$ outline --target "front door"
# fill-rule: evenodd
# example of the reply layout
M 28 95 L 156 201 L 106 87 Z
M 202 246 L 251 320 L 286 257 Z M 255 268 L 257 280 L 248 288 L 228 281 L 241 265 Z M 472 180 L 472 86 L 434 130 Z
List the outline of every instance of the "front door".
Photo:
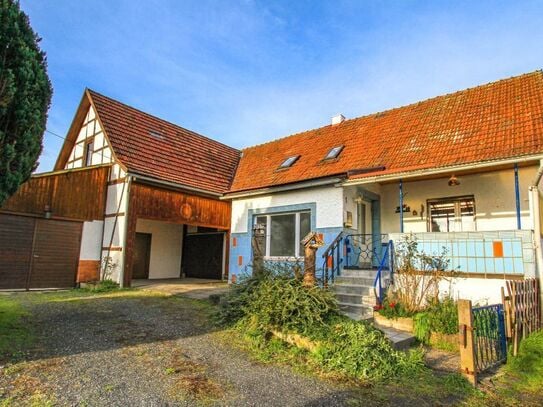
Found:
M 147 233 L 136 233 L 135 246 L 134 258 L 133 271 L 133 279 L 145 279 L 149 278 L 149 272 L 150 256 L 152 235 Z

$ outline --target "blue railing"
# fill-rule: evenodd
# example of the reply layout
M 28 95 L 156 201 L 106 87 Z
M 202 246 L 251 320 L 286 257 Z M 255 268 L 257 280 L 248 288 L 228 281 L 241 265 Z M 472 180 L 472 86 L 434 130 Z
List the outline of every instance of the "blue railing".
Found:
M 394 245 L 392 240 L 389 240 L 386 246 L 385 250 L 381 259 L 380 260 L 373 286 L 376 299 L 378 299 L 378 303 L 382 305 L 386 292 L 386 288 L 388 288 L 388 285 L 393 284 L 394 272 Z M 389 279 L 387 287 L 383 288 L 382 279 L 383 270 L 389 270 Z
M 345 249 L 345 268 L 361 268 L 366 269 L 377 268 L 381 261 L 384 246 L 388 245 L 388 235 L 384 234 L 372 235 L 374 234 L 347 234 L 344 239 Z
M 341 251 L 341 244 L 343 240 L 343 232 L 340 232 L 327 248 L 322 256 L 324 260 L 322 269 L 323 271 L 322 278 L 322 282 L 323 286 L 327 287 L 329 283 L 333 283 L 336 276 L 340 274 L 341 266 L 343 262 L 343 257 Z

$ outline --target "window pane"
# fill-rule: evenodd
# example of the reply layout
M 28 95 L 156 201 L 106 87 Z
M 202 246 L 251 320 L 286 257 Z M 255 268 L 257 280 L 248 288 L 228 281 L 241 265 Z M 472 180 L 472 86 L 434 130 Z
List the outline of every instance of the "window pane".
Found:
M 304 212 L 305 213 L 300 213 L 300 241 L 311 231 L 311 226 L 310 213 Z M 300 243 L 299 256 L 303 257 L 304 255 L 304 248 L 302 244 Z
M 266 230 L 266 235 L 267 233 L 267 227 L 266 229 L 267 223 L 267 216 L 257 216 L 256 219 L 255 224 L 259 224 L 264 226 L 264 230 Z M 266 257 L 267 253 L 267 237 L 264 241 L 263 253 Z
M 446 200 L 429 203 L 430 211 L 430 232 L 446 232 L 467 231 L 471 231 L 475 230 L 475 208 L 473 198 L 455 198 L 457 199 Z
M 295 214 L 290 214 L 288 215 L 277 215 L 271 216 L 271 245 L 270 256 L 295 256 Z

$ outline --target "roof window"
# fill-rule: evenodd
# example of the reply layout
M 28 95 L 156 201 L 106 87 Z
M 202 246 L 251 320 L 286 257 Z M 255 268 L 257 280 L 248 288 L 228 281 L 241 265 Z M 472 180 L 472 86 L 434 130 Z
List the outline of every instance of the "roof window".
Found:
M 338 146 L 331 148 L 325 157 L 324 160 L 331 160 L 337 158 L 343 149 L 345 147 L 342 145 L 343 146 Z
M 293 156 L 289 157 L 285 160 L 283 162 L 279 167 L 280 169 L 287 168 L 291 167 L 300 157 L 300 155 L 295 155 L 297 156 Z
M 155 138 L 160 139 L 164 139 L 164 135 L 159 132 L 151 130 L 150 132 L 149 130 L 149 135 Z

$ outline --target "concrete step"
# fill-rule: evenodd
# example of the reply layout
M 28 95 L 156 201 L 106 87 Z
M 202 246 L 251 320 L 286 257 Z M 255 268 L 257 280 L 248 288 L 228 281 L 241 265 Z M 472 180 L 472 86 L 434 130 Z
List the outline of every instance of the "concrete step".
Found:
M 359 294 L 340 293 L 336 293 L 336 297 L 339 303 L 350 304 L 363 304 L 363 296 Z
M 392 328 L 388 327 L 384 327 L 374 323 L 374 326 L 378 329 L 383 332 L 394 348 L 398 350 L 404 350 L 408 348 L 415 343 L 416 339 L 414 335 L 408 332 L 399 330 Z
M 340 277 L 360 277 L 371 278 L 375 278 L 376 274 L 377 274 L 377 270 L 371 269 L 362 269 L 356 268 L 358 269 L 343 269 L 340 275 Z
M 360 315 L 373 314 L 373 308 L 370 306 L 365 304 L 359 303 L 350 303 L 338 301 L 338 303 L 340 310 L 344 313 Z
M 355 320 L 356 321 L 362 321 L 373 322 L 373 313 L 371 312 L 367 312 L 363 314 L 345 312 L 343 314 L 351 319 Z
M 369 295 L 372 291 L 372 287 L 366 286 L 368 285 L 350 284 L 336 283 L 332 286 L 332 290 L 337 294 L 350 294 L 365 295 Z
M 369 287 L 373 287 L 374 279 L 374 278 L 358 276 L 356 277 L 351 277 L 343 276 L 344 275 L 337 277 L 335 280 L 335 284 L 352 285 L 364 285 Z

